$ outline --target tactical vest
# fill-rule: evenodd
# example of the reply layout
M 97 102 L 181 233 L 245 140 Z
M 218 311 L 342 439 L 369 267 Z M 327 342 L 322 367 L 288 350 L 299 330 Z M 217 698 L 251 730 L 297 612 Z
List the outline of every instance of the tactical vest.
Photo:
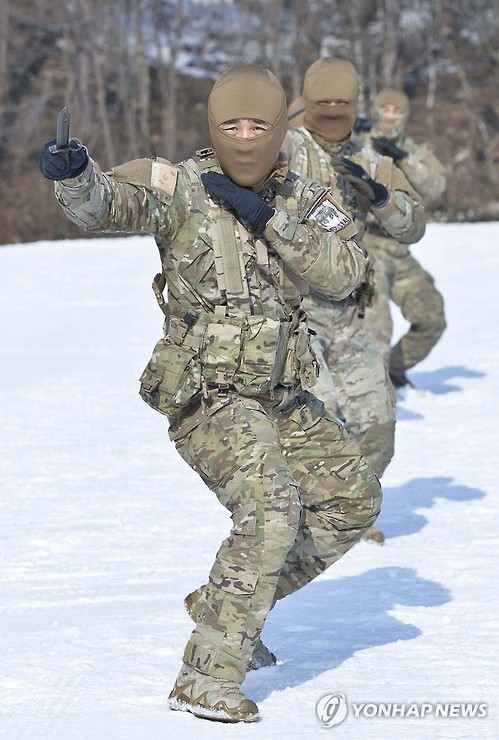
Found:
M 357 238 L 361 239 L 364 232 L 369 206 L 368 201 L 364 198 L 359 197 L 356 190 L 348 183 L 336 180 L 331 163 L 331 155 L 316 141 L 308 130 L 303 127 L 293 129 L 290 135 L 293 145 L 291 166 L 301 177 L 308 177 L 323 185 L 329 186 L 345 209 L 350 213 L 358 229 Z M 339 304 L 335 304 L 338 312 L 347 306 L 356 305 L 356 309 L 360 318 L 364 317 L 367 306 L 371 305 L 374 294 L 374 271 L 369 267 L 364 281 L 357 290 Z M 349 141 L 345 144 L 338 144 L 337 154 L 349 157 L 363 166 L 367 170 L 371 170 L 371 164 L 365 157 L 357 155 L 359 148 Z M 315 301 L 320 303 L 325 300 L 320 295 L 313 291 Z
M 301 128 L 293 129 L 292 141 L 295 146 L 297 141 L 299 145 L 299 153 L 290 166 L 303 177 L 308 177 L 316 182 L 330 186 L 334 186 L 334 179 L 331 174 L 330 157 L 314 140 L 310 133 L 305 129 Z
M 141 396 L 154 408 L 170 416 L 182 414 L 201 394 L 207 399 L 214 390 L 222 395 L 232 388 L 245 395 L 273 394 L 277 386 L 311 386 L 317 378 L 317 362 L 311 350 L 305 316 L 299 307 L 302 288 L 264 241 L 253 237 L 234 217 L 211 200 L 202 184 L 201 173 L 211 169 L 221 171 L 213 150 L 207 149 L 197 153 L 196 157 L 176 165 L 189 185 L 190 211 L 185 228 L 198 232 L 192 246 L 187 248 L 181 239 L 182 230 L 169 242 L 156 238 L 162 261 L 162 272 L 154 277 L 153 290 L 165 317 L 165 336 L 157 343 L 150 361 L 141 376 Z M 203 259 L 215 266 L 217 300 L 210 300 L 190 276 L 194 267 Z M 293 185 L 290 181 L 282 183 L 274 194 L 276 207 L 286 202 L 286 212 L 297 216 L 298 205 L 292 196 Z M 167 285 L 168 301 L 162 295 Z M 182 246 L 176 252 L 176 241 Z M 140 183 L 150 188 L 150 183 Z
M 373 177 L 379 182 L 389 186 L 391 182 L 391 159 L 378 157 L 376 163 L 363 153 L 360 147 L 350 140 L 345 143 L 338 143 L 337 151 L 332 154 L 326 151 L 313 137 L 307 129 L 301 127 L 292 130 L 289 135 L 293 144 L 293 153 L 291 166 L 301 177 L 308 177 L 323 185 L 328 185 L 354 220 L 358 230 L 357 238 L 361 239 L 364 231 L 370 205 L 366 198 L 359 195 L 353 186 L 341 179 L 337 180 L 331 162 L 333 154 L 346 157 L 359 164 Z

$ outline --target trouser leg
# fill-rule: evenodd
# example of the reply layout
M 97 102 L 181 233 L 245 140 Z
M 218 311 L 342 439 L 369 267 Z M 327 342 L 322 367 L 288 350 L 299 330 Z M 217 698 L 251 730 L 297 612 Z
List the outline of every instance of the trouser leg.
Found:
M 349 299 L 338 302 L 321 302 L 308 299 L 306 306 L 310 325 L 317 334 L 315 341 L 322 349 L 321 366 L 325 363 L 332 378 L 331 383 L 320 381 L 312 390 L 325 404 L 329 412 L 332 405 L 331 399 L 334 392 L 338 415 L 344 422 L 347 430 L 357 443 L 378 477 L 381 477 L 393 455 L 396 411 L 396 398 L 382 354 L 366 330 L 362 319 L 357 316 L 357 304 Z M 333 389 L 328 392 L 329 384 Z
M 356 444 L 339 424 L 328 416 L 319 416 L 318 401 L 308 394 L 307 402 L 290 415 L 283 415 L 278 423 L 284 452 L 299 488 L 302 505 L 302 518 L 296 539 L 286 558 L 276 589 L 275 600 L 280 599 L 304 586 L 345 554 L 374 522 L 379 512 L 381 503 L 381 489 L 378 480 Z
M 330 362 L 335 383 L 338 405 L 347 430 L 356 442 L 380 479 L 394 454 L 395 414 L 396 397 L 381 352 L 370 340 L 366 333 L 361 328 L 352 336 L 349 346 L 335 347 Z
M 395 377 L 419 363 L 427 356 L 438 341 L 446 327 L 443 298 L 435 286 L 433 278 L 426 272 L 412 255 L 408 254 L 404 259 L 399 261 L 392 291 L 392 299 L 399 307 L 404 317 L 410 324 L 410 329 L 392 349 L 390 359 L 390 372 Z
M 301 508 L 297 487 L 288 463 L 282 452 L 278 427 L 256 401 L 234 396 L 213 415 L 205 414 L 198 426 L 176 442 L 180 453 L 214 491 L 222 504 L 231 512 L 233 526 L 229 536 L 222 542 L 198 607 L 197 624 L 185 649 L 184 661 L 198 670 L 212 676 L 242 682 L 247 664 L 273 602 L 280 571 L 296 536 L 300 520 Z
M 313 350 L 317 357 L 319 364 L 319 376 L 316 384 L 313 389 L 316 396 L 323 401 L 325 408 L 330 415 L 334 417 L 339 417 L 340 413 L 338 407 L 338 403 L 336 389 L 332 373 L 327 363 L 326 359 L 329 351 L 330 339 L 323 334 L 317 334 L 311 338 L 311 345 Z
M 390 305 L 391 288 L 393 280 L 393 269 L 392 258 L 381 251 L 375 251 L 375 259 L 374 266 L 375 274 L 374 278 L 375 286 L 375 292 L 372 305 L 367 307 L 364 319 L 364 326 L 372 339 L 381 352 L 386 365 L 388 368 L 390 355 L 391 342 L 393 331 L 393 320 Z

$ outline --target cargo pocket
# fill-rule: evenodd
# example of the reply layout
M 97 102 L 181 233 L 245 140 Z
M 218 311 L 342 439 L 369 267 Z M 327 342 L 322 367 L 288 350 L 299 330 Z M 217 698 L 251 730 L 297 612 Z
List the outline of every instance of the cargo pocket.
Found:
M 184 347 L 179 347 L 166 339 L 161 339 L 154 348 L 151 359 L 144 370 L 140 378 L 140 396 L 149 406 L 163 414 L 170 416 L 176 416 L 185 411 L 201 390 L 201 378 L 199 364 L 196 360 L 194 351 Z
M 254 592 L 261 571 L 263 556 L 263 542 L 256 535 L 256 503 L 236 507 L 232 516 L 233 526 L 230 535 L 222 544 L 210 574 L 210 581 L 221 590 L 235 594 L 249 594 Z
M 317 398 L 308 392 L 303 392 L 297 397 L 297 401 L 300 405 L 289 414 L 289 419 L 296 423 L 300 431 L 305 432 L 315 426 L 326 415 L 324 404 L 321 400 Z M 340 427 L 336 420 L 333 420 L 336 425 Z

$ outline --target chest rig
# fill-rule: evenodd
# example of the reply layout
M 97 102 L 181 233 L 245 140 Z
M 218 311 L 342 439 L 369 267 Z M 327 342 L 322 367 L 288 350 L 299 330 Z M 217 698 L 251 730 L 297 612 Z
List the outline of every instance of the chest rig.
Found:
M 345 143 L 335 143 L 320 145 L 306 129 L 302 128 L 293 129 L 293 135 L 299 142 L 299 172 L 306 171 L 308 177 L 324 185 L 329 185 L 338 194 L 340 202 L 353 218 L 359 230 L 359 239 L 364 231 L 369 205 L 366 199 L 361 198 L 354 187 L 342 178 L 336 179 L 333 174 L 331 157 L 341 155 L 356 161 L 369 170 L 370 166 L 364 157 L 359 156 L 360 148 L 350 140 Z M 344 301 L 357 304 L 357 311 L 359 318 L 363 318 L 367 307 L 371 305 L 375 289 L 373 268 L 369 266 L 364 280 L 353 294 Z
M 177 273 L 175 284 L 183 288 L 178 295 L 164 268 L 153 280 L 153 290 L 165 317 L 165 338 L 180 348 L 192 350 L 202 367 L 202 380 L 206 392 L 214 386 L 220 391 L 233 387 L 242 392 L 272 393 L 276 385 L 295 386 L 301 378 L 300 369 L 309 341 L 303 313 L 299 310 L 300 294 L 289 280 L 282 262 L 262 240 L 256 239 L 228 212 L 210 199 L 210 209 L 205 220 L 208 238 L 211 244 L 220 302 L 208 302 L 191 281 L 186 281 Z M 211 170 L 221 171 L 213 149 L 204 149 L 196 153 L 196 157 L 180 165 L 188 179 L 194 195 L 201 189 L 204 203 L 207 197 L 200 179 L 202 173 Z M 165 301 L 163 292 L 167 284 L 171 304 Z M 271 200 L 274 193 L 268 192 Z

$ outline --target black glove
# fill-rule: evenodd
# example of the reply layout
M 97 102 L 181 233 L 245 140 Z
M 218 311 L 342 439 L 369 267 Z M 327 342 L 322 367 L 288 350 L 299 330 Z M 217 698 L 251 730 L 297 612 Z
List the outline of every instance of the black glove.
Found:
M 395 160 L 400 160 L 407 156 L 408 152 L 400 148 L 393 142 L 383 137 L 375 137 L 371 139 L 374 149 L 383 155 L 390 157 Z
M 368 119 L 369 118 L 357 117 L 354 123 L 353 130 L 356 134 L 357 133 L 367 132 L 371 130 L 374 124 L 374 120 Z
M 70 139 L 67 150 L 53 153 L 50 152 L 50 147 L 56 144 L 55 139 L 45 144 L 41 153 L 39 166 L 42 175 L 46 178 L 53 181 L 63 180 L 76 177 L 84 171 L 88 161 L 88 155 L 86 150 L 77 139 Z
M 225 201 L 232 209 L 240 220 L 258 236 L 262 235 L 267 223 L 274 214 L 274 210 L 256 193 L 248 188 L 239 186 L 225 175 L 213 172 L 208 172 L 201 175 L 202 182 L 209 194 Z
M 369 200 L 374 207 L 380 207 L 384 205 L 388 199 L 389 195 L 387 188 L 370 177 L 363 167 L 345 157 L 334 157 L 332 160 L 333 167 L 336 172 L 341 175 L 343 179 L 350 183 L 358 192 Z

